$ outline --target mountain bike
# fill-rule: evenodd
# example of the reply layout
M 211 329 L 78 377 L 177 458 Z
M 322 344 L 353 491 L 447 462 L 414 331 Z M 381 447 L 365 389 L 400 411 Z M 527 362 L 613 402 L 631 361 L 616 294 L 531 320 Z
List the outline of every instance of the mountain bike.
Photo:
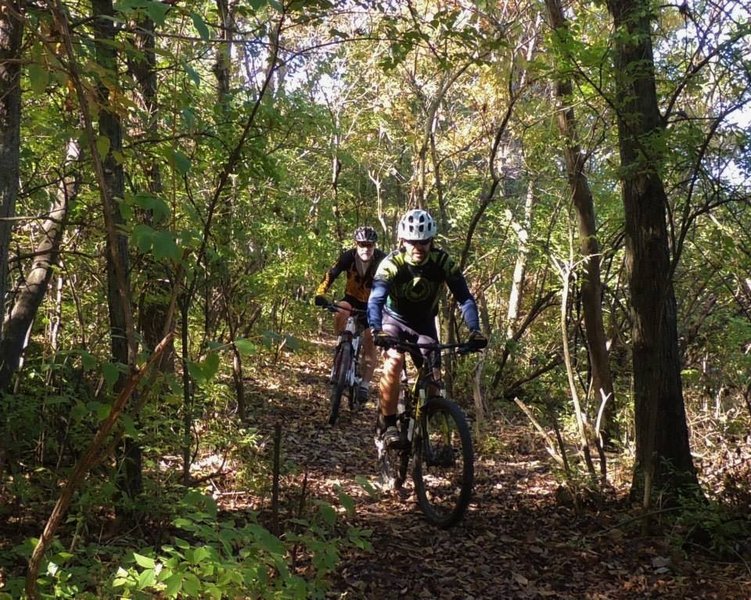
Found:
M 428 521 L 440 527 L 447 528 L 457 523 L 462 517 L 471 499 L 474 480 L 473 448 L 470 430 L 464 413 L 458 405 L 446 396 L 441 382 L 435 379 L 432 367 L 435 362 L 435 353 L 450 351 L 462 354 L 478 350 L 466 343 L 452 344 L 418 344 L 405 341 L 395 341 L 390 347 L 414 355 L 421 349 L 428 349 L 431 360 L 417 360 L 420 366 L 412 384 L 407 377 L 406 359 L 397 412 L 397 427 L 400 433 L 400 443 L 387 446 L 376 436 L 382 478 L 388 487 L 399 490 L 406 480 L 410 459 L 412 463 L 412 479 L 418 504 Z
M 350 411 L 359 408 L 357 393 L 362 379 L 360 375 L 360 363 L 362 351 L 362 340 L 361 335 L 365 328 L 363 320 L 357 317 L 365 314 L 365 310 L 354 308 L 349 309 L 336 303 L 332 303 L 323 307 L 333 312 L 344 311 L 349 313 L 345 327 L 339 335 L 330 376 L 330 408 L 328 423 L 334 425 L 339 414 L 342 397 L 347 394 Z

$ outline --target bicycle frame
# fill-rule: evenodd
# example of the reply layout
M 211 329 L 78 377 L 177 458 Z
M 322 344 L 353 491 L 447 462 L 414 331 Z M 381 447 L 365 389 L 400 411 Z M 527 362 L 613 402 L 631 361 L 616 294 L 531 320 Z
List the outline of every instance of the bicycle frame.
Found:
M 330 402 L 331 406 L 329 418 L 329 424 L 333 425 L 337 420 L 342 397 L 347 390 L 350 410 L 357 408 L 357 402 L 356 395 L 361 382 L 359 369 L 362 339 L 361 334 L 364 329 L 357 315 L 365 313 L 362 309 L 348 308 L 332 302 L 327 308 L 332 311 L 345 311 L 349 313 L 345 325 L 338 338 L 330 378 L 332 386 Z
M 470 431 L 464 414 L 457 404 L 446 397 L 441 381 L 436 379 L 433 371 L 434 359 L 424 356 L 411 385 L 407 376 L 406 358 L 397 413 L 397 427 L 400 433 L 400 442 L 395 445 L 379 447 L 379 457 L 384 474 L 397 490 L 406 480 L 409 465 L 412 461 L 412 475 L 418 504 L 429 521 L 441 527 L 450 527 L 461 519 L 471 499 L 474 476 L 474 458 Z M 416 344 L 408 342 L 399 342 L 391 346 L 399 351 L 412 354 L 416 350 L 427 348 L 434 352 L 450 349 L 465 353 L 474 349 L 466 344 Z
M 352 348 L 352 359 L 347 372 L 346 381 L 349 388 L 360 384 L 361 378 L 358 373 L 358 369 L 360 356 L 360 349 L 362 341 L 361 336 L 363 328 L 351 310 L 344 328 L 340 334 L 338 344 L 347 343 L 351 344 Z

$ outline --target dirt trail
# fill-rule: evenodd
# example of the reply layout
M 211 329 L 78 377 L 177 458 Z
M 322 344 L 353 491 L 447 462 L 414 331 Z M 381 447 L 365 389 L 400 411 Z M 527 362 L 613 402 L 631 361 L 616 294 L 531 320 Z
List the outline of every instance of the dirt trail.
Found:
M 324 424 L 328 415 L 326 377 L 332 340 L 325 339 L 315 357 L 286 354 L 282 359 L 283 383 L 251 393 L 261 429 L 282 423 L 285 459 L 298 464 L 307 474 L 308 494 L 333 500 L 339 485 L 357 502 L 353 525 L 372 530 L 373 553 L 348 550 L 342 559 L 329 597 L 353 599 L 435 598 L 448 600 L 534 598 L 609 600 L 642 598 L 717 599 L 751 598 L 751 575 L 743 564 L 711 564 L 694 555 L 686 556 L 667 547 L 661 540 L 639 537 L 639 529 L 628 508 L 615 501 L 601 508 L 589 507 L 579 513 L 557 501 L 558 486 L 546 454 L 524 422 L 493 421 L 496 443 L 482 445 L 476 454 L 474 499 L 464 520 L 451 530 L 435 529 L 424 520 L 413 499 L 389 493 L 372 498 L 356 480 L 363 477 L 376 482 L 376 464 L 372 433 L 375 414 L 375 395 L 360 413 L 343 410 L 339 422 L 333 427 Z

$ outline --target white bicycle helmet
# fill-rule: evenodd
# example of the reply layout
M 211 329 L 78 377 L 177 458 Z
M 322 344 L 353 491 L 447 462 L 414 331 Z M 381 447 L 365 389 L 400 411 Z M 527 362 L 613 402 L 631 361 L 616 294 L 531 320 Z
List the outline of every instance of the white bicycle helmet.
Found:
M 434 219 L 427 211 L 420 209 L 412 209 L 403 216 L 398 227 L 400 239 L 422 241 L 432 239 L 437 233 L 437 226 Z

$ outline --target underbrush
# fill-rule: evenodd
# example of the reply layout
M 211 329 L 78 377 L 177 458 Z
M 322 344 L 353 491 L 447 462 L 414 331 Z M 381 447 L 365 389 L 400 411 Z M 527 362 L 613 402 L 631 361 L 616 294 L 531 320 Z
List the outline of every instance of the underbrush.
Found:
M 370 548 L 367 533 L 340 522 L 336 509 L 328 503 L 314 502 L 305 514 L 289 526 L 290 532 L 275 536 L 259 523 L 257 514 L 243 514 L 239 519 L 218 511 L 217 504 L 211 496 L 195 491 L 187 491 L 175 508 L 170 528 L 162 535 L 164 542 L 147 544 L 143 539 L 121 538 L 110 544 L 94 539 L 76 543 L 73 539 L 66 540 L 67 549 L 58 540 L 47 557 L 37 583 L 41 595 L 46 598 L 106 599 L 111 598 L 302 598 L 324 598 L 327 577 L 336 567 L 340 553 L 345 547 Z M 29 539 L 2 554 L 0 561 L 0 598 L 4 600 L 23 598 L 25 566 L 36 541 Z M 341 497 L 343 506 L 351 512 L 353 504 Z

